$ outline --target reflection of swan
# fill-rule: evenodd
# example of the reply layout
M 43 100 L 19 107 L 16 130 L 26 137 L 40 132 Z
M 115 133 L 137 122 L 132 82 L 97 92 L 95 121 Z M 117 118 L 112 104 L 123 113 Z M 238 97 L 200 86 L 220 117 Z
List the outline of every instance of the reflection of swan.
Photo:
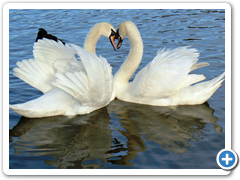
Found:
M 125 160 L 124 164 L 128 164 L 131 163 L 127 160 L 134 159 L 139 151 L 145 151 L 149 148 L 148 145 L 150 142 L 154 142 L 158 144 L 163 148 L 172 152 L 176 154 L 181 154 L 186 153 L 188 149 L 191 145 L 191 141 L 200 141 L 204 135 L 204 129 L 207 122 L 214 125 L 214 130 L 219 133 L 222 133 L 222 127 L 217 124 L 218 118 L 213 115 L 213 110 L 207 104 L 197 105 L 190 105 L 171 107 L 167 107 L 151 106 L 132 103 L 121 101 L 116 99 L 110 103 L 107 107 L 109 112 L 114 112 L 120 120 L 122 129 L 121 127 L 117 130 L 124 135 L 129 140 L 125 143 L 128 143 L 128 148 L 125 149 L 129 150 L 128 157 L 122 157 L 119 163 Z M 124 144 L 123 142 L 120 143 Z
M 109 167 L 106 163 L 111 163 L 117 165 L 131 166 L 136 165 L 133 160 L 137 158 L 138 164 L 144 168 L 153 167 L 146 163 L 152 163 L 152 161 L 144 161 L 150 157 L 154 157 L 159 163 L 159 157 L 171 158 L 161 152 L 172 154 L 183 154 L 187 152 L 193 141 L 201 141 L 208 133 L 207 124 L 213 124 L 215 131 L 221 133 L 222 128 L 217 123 L 218 119 L 213 114 L 214 110 L 205 104 L 190 106 L 164 107 L 143 105 L 121 101 L 116 99 L 110 103 L 107 107 L 97 110 L 90 114 L 81 116 L 76 116 L 71 119 L 64 116 L 58 116 L 42 118 L 38 120 L 22 117 L 16 126 L 9 131 L 11 144 L 10 151 L 14 150 L 14 154 L 20 156 L 18 159 L 24 158 L 25 164 L 32 164 L 33 158 L 26 158 L 29 156 L 44 156 L 44 163 L 59 168 L 94 168 Z M 15 158 L 11 153 L 10 159 Z M 112 112 L 109 117 L 108 112 Z
M 22 104 L 12 105 L 9 106 L 13 111 L 26 117 L 42 117 L 60 115 L 66 115 L 87 114 L 108 104 L 115 96 L 113 92 L 113 84 L 112 69 L 105 58 L 95 56 L 95 47 L 97 42 L 101 35 L 109 37 L 109 38 L 115 50 L 115 44 L 114 40 L 115 36 L 115 29 L 110 23 L 99 23 L 91 28 L 85 40 L 84 46 L 85 50 L 73 44 L 64 44 L 60 41 L 56 41 L 47 39 L 39 40 L 34 45 L 33 55 L 35 59 L 25 60 L 21 62 L 17 62 L 18 68 L 14 68 L 14 75 L 18 77 L 32 86 L 38 89 L 44 93 L 44 95 L 34 100 Z M 80 57 L 81 61 L 77 61 L 74 54 L 76 54 Z
M 119 35 L 117 48 L 120 48 L 122 41 L 125 36 L 128 36 L 131 46 L 129 54 L 127 58 L 114 77 L 114 83 L 116 90 L 116 97 L 121 100 L 125 101 L 158 106 L 181 105 L 187 105 L 201 104 L 207 101 L 217 89 L 221 86 L 225 73 L 209 81 L 192 86 L 189 86 L 205 79 L 204 75 L 188 74 L 190 72 L 201 67 L 208 65 L 208 63 L 201 63 L 197 64 L 199 54 L 197 53 L 195 49 L 190 49 L 187 47 L 180 47 L 173 50 L 167 50 L 163 49 L 158 51 L 157 55 L 152 62 L 147 64 L 136 76 L 132 83 L 128 83 L 129 80 L 138 67 L 141 61 L 143 53 L 143 45 L 140 33 L 134 23 L 130 21 L 125 21 L 120 24 L 118 30 Z
M 70 119 L 64 116 L 57 116 L 41 118 L 37 121 L 34 119 L 22 117 L 16 126 L 8 132 L 13 141 L 14 137 L 18 137 L 16 141 L 12 143 L 11 148 L 14 148 L 14 154 L 16 155 L 28 157 L 29 156 L 43 156 L 48 157 L 43 163 L 60 168 L 100 168 L 102 162 L 107 162 L 107 158 L 112 157 L 112 154 L 106 154 L 105 152 L 111 150 L 112 141 L 111 134 L 112 130 L 109 128 L 110 118 L 105 107 L 100 109 L 90 114 L 81 116 L 75 116 L 74 118 Z M 28 162 L 28 158 L 24 158 L 25 164 L 33 164 Z M 34 160 L 31 157 L 29 161 Z M 35 168 L 39 168 L 36 164 Z M 25 169 L 29 167 L 21 167 Z M 39 164 L 41 168 L 43 165 Z

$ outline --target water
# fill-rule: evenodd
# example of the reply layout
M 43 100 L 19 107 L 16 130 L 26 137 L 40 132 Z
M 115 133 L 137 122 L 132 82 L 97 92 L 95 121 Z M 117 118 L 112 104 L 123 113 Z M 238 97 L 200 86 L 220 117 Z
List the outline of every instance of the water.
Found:
M 72 119 L 61 116 L 36 119 L 24 118 L 10 110 L 9 115 L 10 119 L 9 126 L 10 137 L 9 142 L 9 168 L 16 169 L 34 168 L 38 169 L 51 168 L 68 168 L 72 169 L 87 168 L 115 168 L 120 169 L 129 168 L 160 169 L 219 169 L 215 159 L 218 152 L 225 147 L 225 82 L 205 104 L 193 106 L 163 107 L 156 107 L 123 102 L 116 99 L 106 107 L 87 115 L 77 116 Z M 181 10 L 173 9 L 157 10 L 103 10 L 50 10 L 10 10 L 9 31 L 10 35 L 9 44 L 10 48 L 9 79 L 9 98 L 10 104 L 22 103 L 40 97 L 42 93 L 14 76 L 13 71 L 17 61 L 33 58 L 32 49 L 38 28 L 43 27 L 50 33 L 60 38 L 64 41 L 73 43 L 82 47 L 86 34 L 95 23 L 106 21 L 111 23 L 116 29 L 120 21 L 131 20 L 136 24 L 142 36 L 144 47 L 144 55 L 138 71 L 154 58 L 159 48 L 172 48 L 189 45 L 199 50 L 200 54 L 199 62 L 209 62 L 210 66 L 196 70 L 195 73 L 204 74 L 207 80 L 214 78 L 225 71 L 225 10 L 193 10 L 189 9 Z M 114 74 L 127 56 L 130 47 L 128 39 L 124 40 L 122 48 L 114 52 L 109 41 L 106 37 L 101 37 L 97 45 L 97 54 L 105 57 L 112 66 Z

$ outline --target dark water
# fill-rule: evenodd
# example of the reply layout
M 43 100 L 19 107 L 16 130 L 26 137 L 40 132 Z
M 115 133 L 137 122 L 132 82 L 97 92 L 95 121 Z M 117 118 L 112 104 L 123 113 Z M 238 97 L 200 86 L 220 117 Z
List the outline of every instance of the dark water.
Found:
M 193 106 L 163 107 L 156 107 L 129 103 L 115 100 L 106 107 L 87 115 L 77 116 L 72 119 L 60 116 L 37 119 L 24 118 L 10 110 L 9 115 L 10 119 L 9 126 L 10 137 L 9 142 L 9 168 L 17 169 L 26 168 L 68 168 L 72 169 L 79 168 L 124 168 L 177 169 L 181 168 L 198 169 L 219 169 L 215 159 L 218 152 L 225 147 L 225 82 L 205 104 Z M 144 45 L 144 54 L 142 62 L 138 70 L 145 66 L 156 54 L 159 48 L 172 48 L 189 45 L 199 50 L 200 54 L 199 62 L 209 62 L 210 66 L 194 71 L 195 73 L 204 74 L 208 80 L 220 75 L 225 70 L 225 10 L 192 10 L 188 9 L 182 10 L 103 10 L 49 10 L 10 10 L 10 17 L 9 28 L 10 37 L 9 41 L 10 45 L 9 82 L 10 104 L 22 103 L 43 95 L 39 91 L 17 78 L 13 76 L 13 68 L 16 67 L 16 62 L 33 57 L 32 52 L 33 43 L 36 38 L 37 29 L 41 27 L 65 41 L 73 43 L 82 47 L 86 35 L 90 28 L 96 23 L 105 21 L 110 23 L 116 28 L 121 21 L 130 20 L 136 24 L 142 36 Z M 126 38 L 121 48 L 114 52 L 107 38 L 101 37 L 97 45 L 97 54 L 105 57 L 112 66 L 114 74 L 127 56 L 130 47 L 129 42 Z

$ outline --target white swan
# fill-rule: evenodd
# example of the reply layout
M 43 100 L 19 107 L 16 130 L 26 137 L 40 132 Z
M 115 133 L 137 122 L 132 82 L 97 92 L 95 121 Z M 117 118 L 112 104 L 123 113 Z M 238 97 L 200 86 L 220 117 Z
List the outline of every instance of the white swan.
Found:
M 109 38 L 115 50 L 116 49 L 114 40 L 116 31 L 111 24 L 105 22 L 94 25 L 89 32 L 84 43 L 84 49 L 72 44 L 64 44 L 59 39 L 51 40 L 44 38 L 35 43 L 33 53 L 35 59 L 24 60 L 21 62 L 17 62 L 18 68 L 14 68 L 14 75 L 36 88 L 45 94 L 40 97 L 22 104 L 9 105 L 10 109 L 23 116 L 33 118 L 45 117 L 49 116 L 64 115 L 68 116 L 80 114 L 87 114 L 106 105 L 115 98 L 115 95 L 113 87 L 113 80 L 112 69 L 111 67 L 105 58 L 96 56 L 95 51 L 95 46 L 101 35 L 108 37 Z M 81 60 L 80 62 L 75 58 L 75 54 L 79 56 Z
M 217 89 L 221 86 L 225 73 L 209 81 L 193 85 L 191 85 L 205 79 L 204 75 L 188 74 L 193 70 L 206 66 L 209 63 L 201 63 L 197 64 L 199 54 L 196 49 L 190 49 L 187 47 L 180 47 L 173 50 L 164 50 L 166 49 L 159 50 L 156 57 L 142 69 L 137 74 L 133 81 L 129 84 L 129 80 L 138 67 L 141 61 L 143 53 L 143 45 L 140 33 L 134 23 L 130 21 L 124 21 L 119 26 L 117 31 L 119 35 L 117 48 L 120 48 L 122 41 L 125 36 L 128 36 L 131 46 L 129 54 L 127 58 L 114 76 L 114 82 L 116 93 L 116 98 L 125 101 L 143 104 L 158 106 L 183 105 L 188 105 L 201 104 L 207 101 Z

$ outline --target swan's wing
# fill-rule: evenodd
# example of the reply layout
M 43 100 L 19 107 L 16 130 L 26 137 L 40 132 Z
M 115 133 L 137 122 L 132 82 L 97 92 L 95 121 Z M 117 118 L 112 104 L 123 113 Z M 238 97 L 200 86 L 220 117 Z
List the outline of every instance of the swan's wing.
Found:
M 28 59 L 30 60 L 25 60 L 17 62 L 17 66 L 19 67 L 13 69 L 14 71 L 14 75 L 20 79 L 24 81 L 33 87 L 45 93 L 52 89 L 53 85 L 50 83 L 55 80 L 55 75 L 54 77 L 55 72 L 54 69 L 45 62 L 43 61 L 39 61 L 32 59 Z
M 47 39 L 43 39 L 38 41 L 39 42 L 34 43 L 34 47 L 33 54 L 35 59 L 25 60 L 17 62 L 18 67 L 13 69 L 15 71 L 14 75 L 32 86 L 45 93 L 52 89 L 53 87 L 52 83 L 56 78 L 54 74 L 57 72 L 64 72 L 69 69 L 77 69 L 82 68 L 81 62 L 77 62 L 75 58 L 75 50 L 68 45 L 64 46 L 61 42 L 56 42 L 52 40 Z
M 56 72 L 64 73 L 65 72 L 70 68 L 69 62 L 74 61 L 76 61 L 75 54 L 76 54 L 76 50 L 72 48 L 69 44 L 65 44 L 65 45 L 60 41 L 56 42 L 56 41 L 44 38 L 41 40 L 37 40 L 39 41 L 34 43 L 33 51 L 34 59 L 41 61 L 43 61 L 50 65 Z
M 53 84 L 58 87 L 67 92 L 80 102 L 83 106 L 88 107 L 100 108 L 107 105 L 110 101 L 113 89 L 113 80 L 112 69 L 106 59 L 102 57 L 98 57 L 94 54 L 87 51 L 75 45 L 70 45 L 76 49 L 79 56 L 83 64 L 85 69 L 83 70 L 72 72 L 66 72 L 65 74 L 57 73 L 56 75 L 57 79 Z
M 188 85 L 196 82 L 203 78 L 202 75 L 200 78 L 198 75 L 192 76 L 187 74 L 191 71 L 192 66 L 198 61 L 199 54 L 196 49 L 185 47 L 180 47 L 173 50 L 167 50 L 163 49 L 158 51 L 157 56 L 149 63 L 138 73 L 133 81 L 130 86 L 131 95 L 135 97 L 158 98 L 166 97 L 170 95 L 176 91 Z

